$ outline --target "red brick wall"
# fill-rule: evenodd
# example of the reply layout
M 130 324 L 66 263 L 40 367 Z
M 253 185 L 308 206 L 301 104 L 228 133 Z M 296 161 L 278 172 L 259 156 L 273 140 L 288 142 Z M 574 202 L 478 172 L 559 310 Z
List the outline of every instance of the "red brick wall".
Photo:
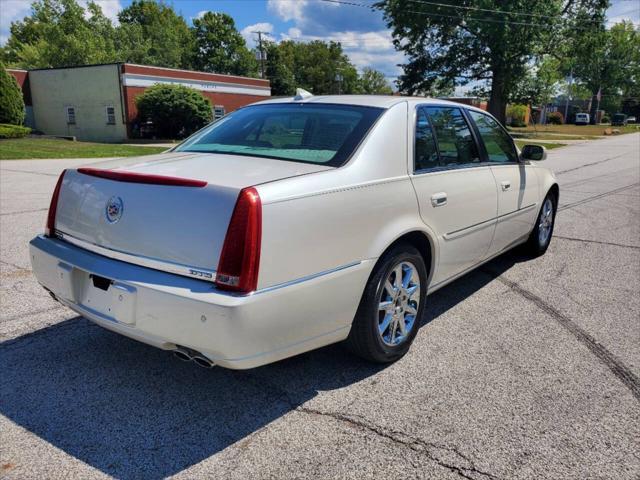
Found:
M 260 101 L 268 99 L 269 97 L 249 95 L 225 93 L 199 92 L 211 101 L 212 105 L 220 105 L 224 106 L 226 113 L 233 111 L 243 106 Z M 124 87 L 124 99 L 126 107 L 127 117 L 127 121 L 131 122 L 135 120 L 137 116 L 137 110 L 135 102 L 135 98 L 145 91 L 145 87 Z
M 143 66 L 128 64 L 123 64 L 120 71 L 124 74 L 133 74 L 175 78 L 189 80 L 198 80 L 252 86 L 269 87 L 271 83 L 267 80 L 192 71 L 168 69 L 159 67 Z M 231 93 L 225 93 L 203 91 L 199 92 L 209 99 L 213 105 L 223 106 L 228 113 L 246 105 L 270 98 L 266 96 Z M 138 112 L 135 101 L 136 97 L 143 93 L 146 88 L 142 87 L 124 86 L 123 93 L 129 136 L 132 132 L 131 127 L 136 120 Z
M 192 80 L 198 80 L 220 82 L 266 87 L 270 87 L 270 82 L 267 80 L 244 77 L 217 74 L 211 73 L 182 70 L 169 69 L 160 67 L 142 66 L 129 64 L 122 65 L 122 72 L 133 74 L 159 76 Z
M 23 98 L 26 106 L 31 106 L 32 104 L 30 88 L 28 78 L 28 71 L 19 70 L 7 69 L 7 72 L 16 78 L 17 82 L 21 89 L 23 94 Z

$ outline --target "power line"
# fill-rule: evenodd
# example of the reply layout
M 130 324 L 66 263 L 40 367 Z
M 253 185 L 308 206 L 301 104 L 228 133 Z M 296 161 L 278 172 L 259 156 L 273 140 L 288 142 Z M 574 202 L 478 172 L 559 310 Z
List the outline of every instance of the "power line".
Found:
M 460 5 L 454 5 L 428 1 L 424 0 L 408 0 L 410 3 L 423 4 L 448 8 L 460 9 L 467 10 L 484 12 L 501 14 L 502 15 L 516 15 L 543 18 L 559 19 L 557 15 L 548 15 L 515 11 L 501 10 L 490 9 Z M 601 21 L 593 20 L 589 22 L 598 23 Z
M 550 24 L 514 21 L 505 19 L 495 19 L 472 17 L 464 18 L 458 15 L 450 15 L 412 10 L 403 10 L 404 12 L 429 17 L 449 18 L 459 20 L 470 20 L 479 22 L 505 24 L 549 28 Z M 373 4 L 366 4 L 343 0 L 318 0 L 322 2 L 346 5 L 365 8 L 373 10 Z M 574 27 L 575 30 L 589 30 L 587 27 Z M 504 14 L 509 12 L 495 11 Z
M 265 59 L 265 55 L 263 47 L 262 34 L 267 35 L 270 33 L 265 31 L 261 31 L 257 30 L 259 31 L 252 31 L 252 33 L 254 33 L 258 35 L 258 40 L 260 59 L 261 74 L 261 78 L 265 79 L 265 65 L 264 61 Z

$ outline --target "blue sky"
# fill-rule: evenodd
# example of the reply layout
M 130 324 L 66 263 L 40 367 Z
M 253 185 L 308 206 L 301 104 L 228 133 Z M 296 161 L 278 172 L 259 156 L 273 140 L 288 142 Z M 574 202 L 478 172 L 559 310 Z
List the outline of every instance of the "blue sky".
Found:
M 340 41 L 351 60 L 359 69 L 369 66 L 380 70 L 392 81 L 402 70 L 396 65 L 403 62 L 403 55 L 394 50 L 389 32 L 385 25 L 380 12 L 372 12 L 365 8 L 316 0 L 166 0 L 165 3 L 170 4 L 189 21 L 209 10 L 229 13 L 235 20 L 236 26 L 252 47 L 255 35 L 250 32 L 257 30 L 268 31 L 272 39 L 278 41 L 284 39 L 304 40 L 319 39 Z M 31 0 L 0 0 L 0 45 L 8 38 L 10 23 L 29 14 Z M 640 25 L 640 2 L 636 0 L 614 0 L 608 12 L 609 23 L 613 23 L 622 19 L 629 19 Z M 119 10 L 130 4 L 132 0 L 97 0 L 106 15 L 115 20 Z M 357 3 L 373 4 L 374 0 L 353 0 Z M 87 0 L 79 0 L 81 4 Z

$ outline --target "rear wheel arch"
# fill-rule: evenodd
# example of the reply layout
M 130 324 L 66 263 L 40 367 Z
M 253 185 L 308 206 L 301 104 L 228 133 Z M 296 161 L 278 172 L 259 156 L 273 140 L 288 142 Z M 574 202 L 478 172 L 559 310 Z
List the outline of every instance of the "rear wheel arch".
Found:
M 386 253 L 400 244 L 409 244 L 419 251 L 424 261 L 428 275 L 427 285 L 429 284 L 434 272 L 435 265 L 434 258 L 436 257 L 435 244 L 434 240 L 426 232 L 419 230 L 414 230 L 402 234 L 391 242 L 381 253 L 379 258 L 382 258 Z

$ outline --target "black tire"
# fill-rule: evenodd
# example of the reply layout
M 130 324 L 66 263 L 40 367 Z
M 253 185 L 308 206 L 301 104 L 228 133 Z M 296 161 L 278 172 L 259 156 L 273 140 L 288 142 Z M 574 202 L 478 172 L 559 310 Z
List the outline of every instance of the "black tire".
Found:
M 555 224 L 555 219 L 557 211 L 557 197 L 551 192 L 549 192 L 543 202 L 541 208 L 537 217 L 535 225 L 527 241 L 523 247 L 523 253 L 533 258 L 543 255 L 548 248 L 552 237 Z M 550 201 L 552 206 L 551 223 L 548 235 L 543 239 L 540 234 L 543 216 L 545 215 L 545 206 L 547 205 L 547 201 Z
M 347 347 L 355 354 L 367 360 L 378 363 L 388 363 L 393 362 L 405 355 L 414 339 L 420 326 L 425 304 L 427 289 L 427 270 L 423 259 L 418 250 L 409 244 L 398 244 L 388 251 L 380 258 L 373 271 L 366 286 L 348 338 L 346 342 Z M 392 275 L 395 279 L 394 269 L 403 262 L 407 262 L 415 266 L 415 272 L 419 280 L 419 295 L 416 291 L 414 298 L 408 300 L 412 309 L 416 306 L 413 302 L 418 298 L 417 312 L 410 327 L 398 345 L 385 344 L 379 331 L 381 295 L 387 296 L 385 282 Z M 393 333 L 390 340 L 393 341 Z

